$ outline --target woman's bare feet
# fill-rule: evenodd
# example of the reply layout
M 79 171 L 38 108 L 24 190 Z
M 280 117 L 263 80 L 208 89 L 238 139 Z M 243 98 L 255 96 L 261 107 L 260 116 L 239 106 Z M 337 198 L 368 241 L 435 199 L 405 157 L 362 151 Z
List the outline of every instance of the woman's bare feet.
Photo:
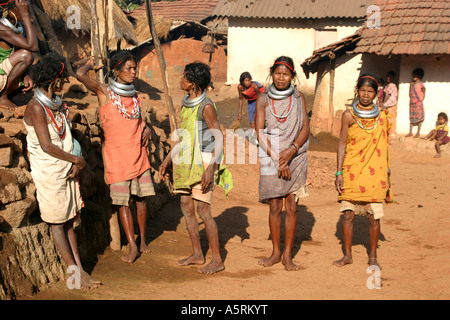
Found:
M 380 266 L 377 261 L 377 258 L 373 257 L 369 257 L 369 261 L 368 262 L 369 266 L 378 266 L 376 267 L 380 268 Z
M 270 267 L 277 263 L 278 263 L 281 261 L 281 257 L 280 255 L 272 254 L 271 256 L 265 259 L 258 261 L 259 265 L 261 265 L 265 267 Z
M 199 273 L 211 275 L 221 271 L 225 269 L 223 262 L 224 261 L 218 260 L 212 260 L 209 264 L 197 271 L 199 272 Z
M 177 261 L 176 263 L 181 266 L 187 266 L 193 264 L 203 264 L 205 263 L 205 259 L 203 255 L 201 254 L 194 254 L 188 257 Z
M 132 246 L 130 246 L 129 254 L 122 257 L 121 259 L 123 262 L 130 263 L 130 264 L 134 262 L 137 258 L 139 256 L 139 252 L 136 245 Z
M 346 256 L 345 256 L 339 260 L 334 261 L 332 264 L 335 266 L 340 267 L 344 266 L 348 264 L 352 264 L 353 262 L 352 258 L 350 258 Z
M 88 273 L 83 270 L 81 272 L 81 280 L 80 287 L 83 289 L 93 289 L 98 288 L 101 284 L 101 282 L 97 280 L 94 280 Z
M 8 99 L 9 98 L 2 97 L 0 99 L 0 108 L 3 108 L 9 110 L 15 110 L 18 106 Z
M 140 248 L 140 252 L 143 253 L 150 253 L 151 251 L 149 247 L 143 242 L 142 244 L 141 242 Z
M 300 266 L 297 265 L 293 263 L 292 259 L 286 259 L 283 257 L 282 263 L 287 271 L 296 271 L 300 270 Z

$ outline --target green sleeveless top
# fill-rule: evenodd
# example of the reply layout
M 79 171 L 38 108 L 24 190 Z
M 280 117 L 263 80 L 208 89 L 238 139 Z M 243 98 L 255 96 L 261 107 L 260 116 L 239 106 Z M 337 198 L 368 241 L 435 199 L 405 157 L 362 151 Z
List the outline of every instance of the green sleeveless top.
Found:
M 205 171 L 201 154 L 199 133 L 198 129 L 199 117 L 198 113 L 201 103 L 191 108 L 182 106 L 181 113 L 181 120 L 179 134 L 179 150 L 178 159 L 176 159 L 176 167 L 174 177 L 174 189 L 190 188 L 195 184 L 201 182 L 202 176 Z M 234 186 L 231 172 L 226 168 L 223 152 L 220 157 L 220 162 L 218 170 L 218 181 L 215 182 L 224 189 L 226 196 Z M 214 108 L 218 114 L 216 105 L 211 101 Z

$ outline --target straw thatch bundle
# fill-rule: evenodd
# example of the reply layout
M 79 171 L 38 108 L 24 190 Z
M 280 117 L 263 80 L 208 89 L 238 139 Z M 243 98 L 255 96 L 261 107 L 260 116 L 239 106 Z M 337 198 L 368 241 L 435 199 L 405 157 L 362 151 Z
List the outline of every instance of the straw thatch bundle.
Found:
M 90 12 L 89 1 L 85 0 L 37 0 L 37 4 L 48 16 L 51 19 L 55 29 L 64 29 L 70 32 L 71 31 L 77 36 L 81 34 L 87 33 L 89 34 L 91 30 L 91 16 Z M 114 31 L 115 35 L 108 45 L 112 49 L 116 48 L 119 40 L 124 40 L 129 44 L 137 44 L 138 40 L 135 35 L 133 26 L 121 8 L 112 0 L 113 10 Z M 68 8 L 73 5 L 80 7 L 80 30 L 72 29 L 74 30 L 68 30 L 66 23 L 72 12 L 67 12 Z
M 140 44 L 141 43 L 152 38 L 152 37 L 148 23 L 148 19 L 146 15 L 137 18 L 136 24 L 135 33 Z M 158 15 L 154 17 L 155 27 L 159 39 L 164 39 L 166 40 L 172 27 L 173 21 L 164 19 L 162 16 Z

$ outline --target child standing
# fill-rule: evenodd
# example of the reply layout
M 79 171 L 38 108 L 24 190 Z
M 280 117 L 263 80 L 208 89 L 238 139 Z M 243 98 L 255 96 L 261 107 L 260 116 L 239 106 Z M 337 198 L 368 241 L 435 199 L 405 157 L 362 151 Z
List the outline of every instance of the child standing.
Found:
M 438 114 L 438 116 L 435 129 L 430 132 L 424 139 L 432 140 L 436 140 L 435 147 L 437 153 L 435 156 L 436 158 L 441 157 L 441 153 L 440 146 L 446 144 L 450 141 L 450 137 L 448 135 L 449 130 L 448 123 L 448 117 L 446 113 L 442 112 Z
M 422 81 L 421 81 L 424 75 L 424 71 L 420 68 L 416 68 L 412 74 L 412 81 L 410 85 L 410 131 L 406 137 L 412 136 L 412 129 L 414 125 L 418 127 L 415 137 L 416 138 L 420 137 L 420 132 L 421 126 L 424 120 L 424 106 L 423 102 L 425 98 L 425 87 Z

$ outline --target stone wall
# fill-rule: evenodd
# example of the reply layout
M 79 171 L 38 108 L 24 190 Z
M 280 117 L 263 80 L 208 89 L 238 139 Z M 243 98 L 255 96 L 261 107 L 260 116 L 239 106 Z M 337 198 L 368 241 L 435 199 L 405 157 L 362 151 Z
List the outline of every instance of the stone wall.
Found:
M 13 299 L 18 296 L 37 292 L 41 286 L 65 279 L 65 266 L 53 243 L 48 225 L 40 220 L 38 205 L 35 195 L 36 191 L 30 172 L 26 144 L 26 132 L 23 122 L 23 113 L 26 107 L 22 106 L 14 111 L 0 109 L 0 299 Z M 81 225 L 76 229 L 80 254 L 84 266 L 88 272 L 92 270 L 97 260 L 97 256 L 111 245 L 111 221 L 118 218 L 110 204 L 108 189 L 104 181 L 104 175 L 102 155 L 102 133 L 98 115 L 98 106 L 95 97 L 90 97 L 95 103 L 83 103 L 77 99 L 67 100 L 70 110 L 70 117 L 73 124 L 72 133 L 82 146 L 83 155 L 87 163 L 79 176 L 81 192 L 85 206 L 81 212 Z M 151 101 L 143 98 L 142 117 L 152 129 L 152 135 L 149 144 L 151 169 L 157 196 L 147 198 L 150 220 L 171 197 L 168 185 L 160 180 L 157 174 L 157 169 L 171 147 L 168 140 L 169 124 L 164 105 L 157 101 Z M 81 95 L 89 98 L 89 95 L 82 91 Z M 115 247 L 120 246 L 121 241 L 119 232 L 119 243 Z

